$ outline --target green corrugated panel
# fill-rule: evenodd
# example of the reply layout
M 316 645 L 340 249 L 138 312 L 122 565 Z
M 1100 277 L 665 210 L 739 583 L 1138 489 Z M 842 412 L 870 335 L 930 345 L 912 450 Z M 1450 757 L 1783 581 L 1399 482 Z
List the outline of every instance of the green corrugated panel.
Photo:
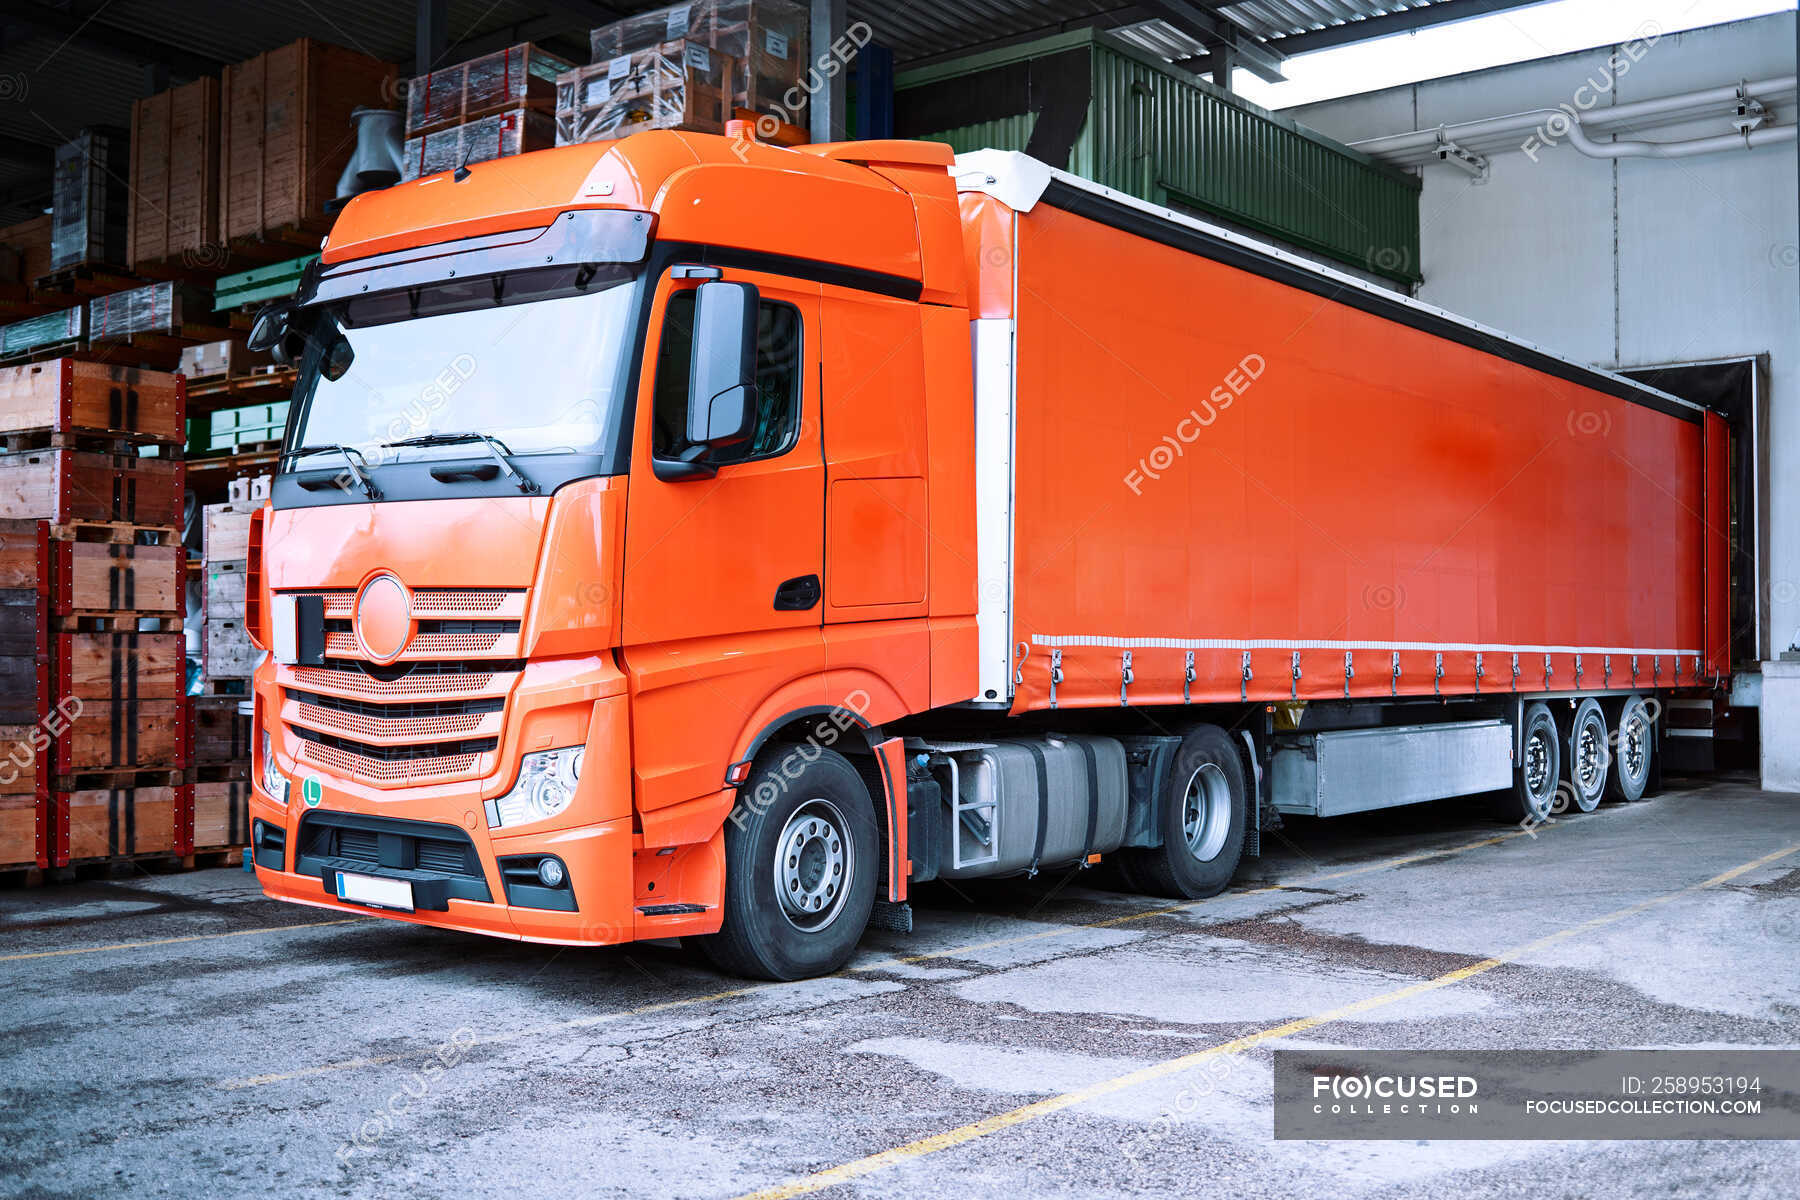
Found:
M 291 260 L 221 277 L 215 285 L 215 312 L 239 308 L 293 295 L 297 290 L 304 269 L 319 256 L 311 254 Z
M 1036 121 L 1036 114 L 1025 114 L 941 131 L 932 135 L 932 140 L 947 142 L 957 154 L 981 149 L 1024 150 Z
M 1069 171 L 1148 201 L 1213 216 L 1396 281 L 1417 282 L 1419 180 L 1219 90 L 1193 76 L 1180 73 L 1100 33 L 1078 31 L 904 73 L 896 81 L 896 108 L 903 114 L 908 90 L 1087 46 L 1091 59 L 1091 90 L 1085 122 L 1070 151 Z M 958 153 L 981 148 L 1024 150 L 1036 117 L 1028 114 L 979 122 L 922 136 L 949 142 Z

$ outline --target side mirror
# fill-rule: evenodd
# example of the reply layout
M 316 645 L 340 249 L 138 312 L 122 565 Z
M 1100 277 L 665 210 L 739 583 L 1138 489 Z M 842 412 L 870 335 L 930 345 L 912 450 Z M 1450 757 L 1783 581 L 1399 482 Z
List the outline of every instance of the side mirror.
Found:
M 293 357 L 289 334 L 295 307 L 291 301 L 278 301 L 262 307 L 255 315 L 247 341 L 248 350 L 268 352 L 280 366 L 292 365 Z
M 714 281 L 701 284 L 697 289 L 687 411 L 687 441 L 697 446 L 716 448 L 736 444 L 749 436 L 755 411 L 755 371 L 759 293 L 753 284 Z

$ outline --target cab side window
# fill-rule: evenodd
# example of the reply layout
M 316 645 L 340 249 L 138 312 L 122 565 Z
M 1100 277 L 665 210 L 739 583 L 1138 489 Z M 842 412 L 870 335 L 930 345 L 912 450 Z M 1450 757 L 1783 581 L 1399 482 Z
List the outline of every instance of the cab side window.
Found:
M 793 446 L 799 426 L 802 385 L 802 324 L 799 310 L 791 304 L 763 299 L 759 304 L 756 371 L 758 390 L 756 417 L 748 440 L 722 450 L 708 460 L 716 466 L 778 456 Z M 689 374 L 692 360 L 695 292 L 687 289 L 671 296 L 666 307 L 654 387 L 653 452 L 657 458 L 676 459 L 690 447 L 685 437 Z

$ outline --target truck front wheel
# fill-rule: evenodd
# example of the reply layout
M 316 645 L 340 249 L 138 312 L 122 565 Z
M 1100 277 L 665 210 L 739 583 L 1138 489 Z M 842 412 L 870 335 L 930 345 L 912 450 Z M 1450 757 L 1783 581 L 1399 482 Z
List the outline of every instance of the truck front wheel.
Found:
M 875 897 L 879 852 L 872 802 L 858 772 L 840 753 L 815 747 L 778 746 L 765 751 L 725 823 L 726 866 L 722 931 L 700 940 L 700 948 L 721 969 L 740 976 L 783 981 L 829 974 L 849 960 L 867 925 Z
M 1243 764 L 1227 733 L 1215 726 L 1199 726 L 1187 733 L 1175 756 L 1161 810 L 1161 847 L 1126 850 L 1121 853 L 1121 874 L 1136 890 L 1148 894 L 1185 899 L 1200 899 L 1219 894 L 1229 885 L 1242 855 L 1247 813 L 1247 792 Z

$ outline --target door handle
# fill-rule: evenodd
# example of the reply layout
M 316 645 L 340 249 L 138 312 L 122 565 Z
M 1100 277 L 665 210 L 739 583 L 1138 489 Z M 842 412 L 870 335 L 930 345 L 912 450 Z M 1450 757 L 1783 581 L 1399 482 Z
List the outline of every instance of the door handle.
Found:
M 804 611 L 812 609 L 820 600 L 822 588 L 819 576 L 814 573 L 784 581 L 776 590 L 773 606 L 776 611 Z

